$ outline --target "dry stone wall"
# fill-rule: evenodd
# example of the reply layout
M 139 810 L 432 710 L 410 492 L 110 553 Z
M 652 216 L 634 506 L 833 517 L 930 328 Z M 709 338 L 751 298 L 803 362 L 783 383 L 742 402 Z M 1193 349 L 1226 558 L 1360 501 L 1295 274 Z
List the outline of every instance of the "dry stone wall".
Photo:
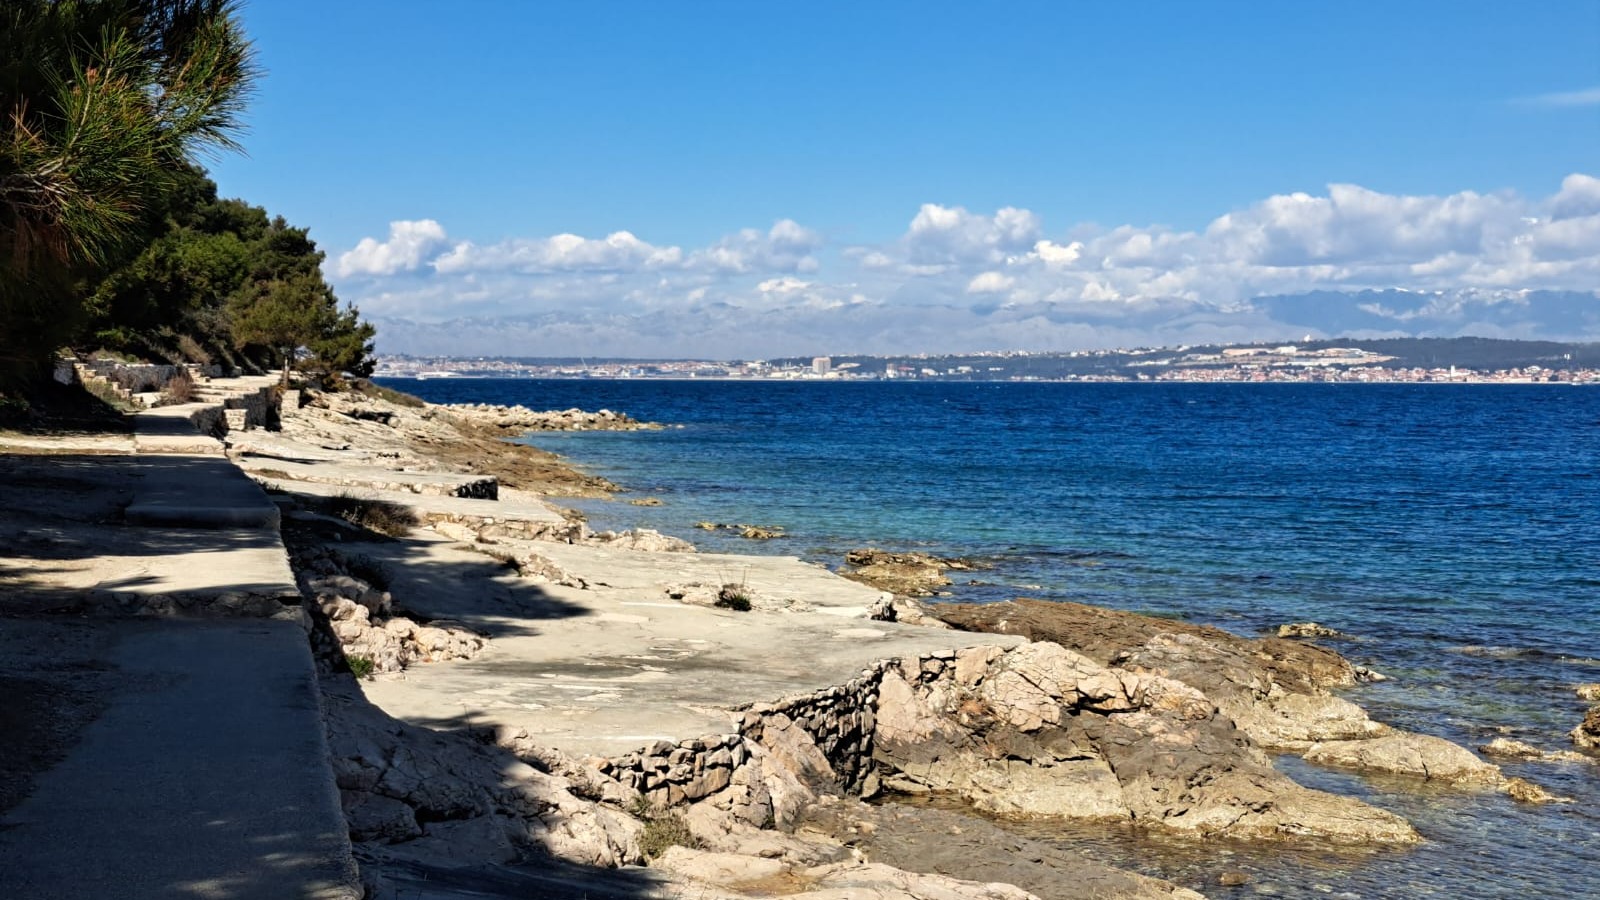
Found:
M 638 752 L 592 762 L 600 772 L 639 792 L 652 806 L 665 807 L 704 800 L 741 780 L 742 770 L 759 756 L 754 747 L 792 744 L 796 731 L 819 752 L 821 765 L 812 766 L 810 786 L 856 794 L 875 794 L 877 782 L 873 759 L 873 739 L 880 682 L 886 668 L 908 665 L 912 670 L 941 674 L 955 655 L 954 651 L 944 651 L 908 661 L 885 660 L 863 670 L 857 678 L 838 686 L 746 708 L 738 732 L 675 743 L 662 740 Z M 764 816 L 758 811 L 751 816 L 759 826 Z

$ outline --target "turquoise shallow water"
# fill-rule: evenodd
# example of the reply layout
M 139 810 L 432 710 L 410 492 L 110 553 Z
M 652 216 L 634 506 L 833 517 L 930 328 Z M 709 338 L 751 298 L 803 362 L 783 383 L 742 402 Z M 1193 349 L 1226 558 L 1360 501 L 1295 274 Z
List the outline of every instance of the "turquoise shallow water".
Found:
M 1250 633 L 1287 621 L 1317 620 L 1352 635 L 1338 650 L 1396 678 L 1351 694 L 1382 720 L 1475 745 L 1500 732 L 1556 749 L 1585 710 L 1570 689 L 1600 673 L 1600 389 L 1547 386 L 946 384 L 434 380 L 389 382 L 431 400 L 613 409 L 683 427 L 658 432 L 541 434 L 528 439 L 666 505 L 584 504 L 597 527 L 653 526 L 713 549 L 796 554 L 837 565 L 846 549 L 872 544 L 987 557 L 996 567 L 953 589 L 955 599 L 979 602 L 1030 594 L 1175 615 Z M 1319 862 L 1278 855 L 1228 857 L 1234 867 L 1258 866 L 1258 878 L 1242 888 L 1203 887 L 1212 897 L 1261 893 L 1364 896 L 1600 896 L 1600 766 L 1508 766 L 1581 802 L 1568 807 L 1519 808 L 1500 797 L 1418 794 L 1286 760 L 1281 765 L 1302 781 L 1364 796 L 1412 817 L 1433 842 L 1421 851 Z M 1061 834 L 1109 854 L 1128 853 L 1149 871 L 1203 884 L 1209 856 L 1136 838 Z M 792 536 L 763 545 L 691 528 L 699 520 L 782 525 Z

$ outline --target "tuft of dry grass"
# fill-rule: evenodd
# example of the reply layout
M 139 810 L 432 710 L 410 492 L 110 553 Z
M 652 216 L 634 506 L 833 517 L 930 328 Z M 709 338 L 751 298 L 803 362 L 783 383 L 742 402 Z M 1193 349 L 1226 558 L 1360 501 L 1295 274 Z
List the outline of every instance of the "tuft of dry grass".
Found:
M 194 379 L 187 369 L 181 369 L 165 382 L 161 392 L 162 403 L 166 405 L 175 405 L 193 402 L 198 394 Z
M 399 406 L 414 408 L 424 408 L 427 404 L 422 399 L 400 391 L 380 385 L 368 379 L 361 378 L 350 381 L 350 385 L 353 390 L 364 395 L 389 402 Z
M 412 510 L 402 505 L 388 501 L 343 495 L 339 495 L 328 500 L 329 511 L 334 515 L 362 528 L 393 537 L 402 537 L 421 522 Z

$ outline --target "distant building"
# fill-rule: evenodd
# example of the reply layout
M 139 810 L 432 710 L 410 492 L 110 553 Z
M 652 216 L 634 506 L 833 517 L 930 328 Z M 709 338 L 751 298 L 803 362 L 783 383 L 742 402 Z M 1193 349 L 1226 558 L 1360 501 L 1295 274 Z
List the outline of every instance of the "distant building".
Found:
M 826 376 L 831 371 L 832 365 L 830 357 L 824 356 L 813 358 L 811 366 L 813 374 L 820 376 Z

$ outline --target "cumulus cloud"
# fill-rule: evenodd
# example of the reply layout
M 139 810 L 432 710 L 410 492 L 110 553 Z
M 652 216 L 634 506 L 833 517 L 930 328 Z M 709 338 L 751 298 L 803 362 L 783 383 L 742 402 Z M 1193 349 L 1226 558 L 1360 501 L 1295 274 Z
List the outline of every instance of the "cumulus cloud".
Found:
M 394 221 L 390 223 L 388 240 L 381 242 L 371 237 L 364 238 L 352 249 L 340 255 L 336 265 L 336 272 L 340 277 L 389 275 L 418 268 L 425 256 L 446 243 L 446 232 L 439 223 L 431 219 Z
M 970 294 L 989 294 L 1002 293 L 1010 289 L 1016 283 L 1014 278 L 996 271 L 988 271 L 975 276 L 967 285 L 966 292 Z
M 586 271 L 599 273 L 631 271 L 677 265 L 682 260 L 682 251 L 676 247 L 657 247 L 643 241 L 626 231 L 619 231 L 600 239 L 589 239 L 566 233 L 546 238 L 512 239 L 481 247 L 469 241 L 459 243 L 432 262 L 434 269 L 443 274 L 489 271 L 512 271 L 527 274 Z
M 920 205 L 899 235 L 877 243 L 832 248 L 820 234 L 789 219 L 735 231 L 698 249 L 652 243 L 625 230 L 597 239 L 568 234 L 477 243 L 450 240 L 432 220 L 394 223 L 387 240 L 365 239 L 338 260 L 343 292 L 372 314 L 419 323 L 480 319 L 534 322 L 571 341 L 606 342 L 603 329 L 670 329 L 688 343 L 702 336 L 711 355 L 770 354 L 774 327 L 838 340 L 808 347 L 820 353 L 852 346 L 913 351 L 934 348 L 936 328 L 947 326 L 966 349 L 1035 345 L 1005 341 L 1079 341 L 1066 346 L 1096 346 L 1142 333 L 1141 345 L 1181 336 L 1223 339 L 1248 334 L 1276 338 L 1309 330 L 1331 333 L 1493 333 L 1593 339 L 1600 336 L 1600 177 L 1573 173 L 1545 198 L 1469 190 L 1446 195 L 1389 194 L 1350 184 L 1270 196 L 1228 211 L 1196 230 L 1147 225 L 1046 227 L 1041 215 L 1014 205 L 989 212 L 932 203 Z
M 766 233 L 756 229 L 744 229 L 690 255 L 687 261 L 689 267 L 721 272 L 742 274 L 754 271 L 815 271 L 819 264 L 812 253 L 823 245 L 820 235 L 787 218 L 776 222 Z
M 1002 261 L 1007 255 L 1030 247 L 1039 236 L 1041 224 L 1039 217 L 1031 211 L 1012 207 L 1001 208 L 992 215 L 974 214 L 961 207 L 947 207 L 927 202 L 921 206 L 899 246 L 910 264 L 926 266 L 955 265 L 965 263 L 992 263 Z

